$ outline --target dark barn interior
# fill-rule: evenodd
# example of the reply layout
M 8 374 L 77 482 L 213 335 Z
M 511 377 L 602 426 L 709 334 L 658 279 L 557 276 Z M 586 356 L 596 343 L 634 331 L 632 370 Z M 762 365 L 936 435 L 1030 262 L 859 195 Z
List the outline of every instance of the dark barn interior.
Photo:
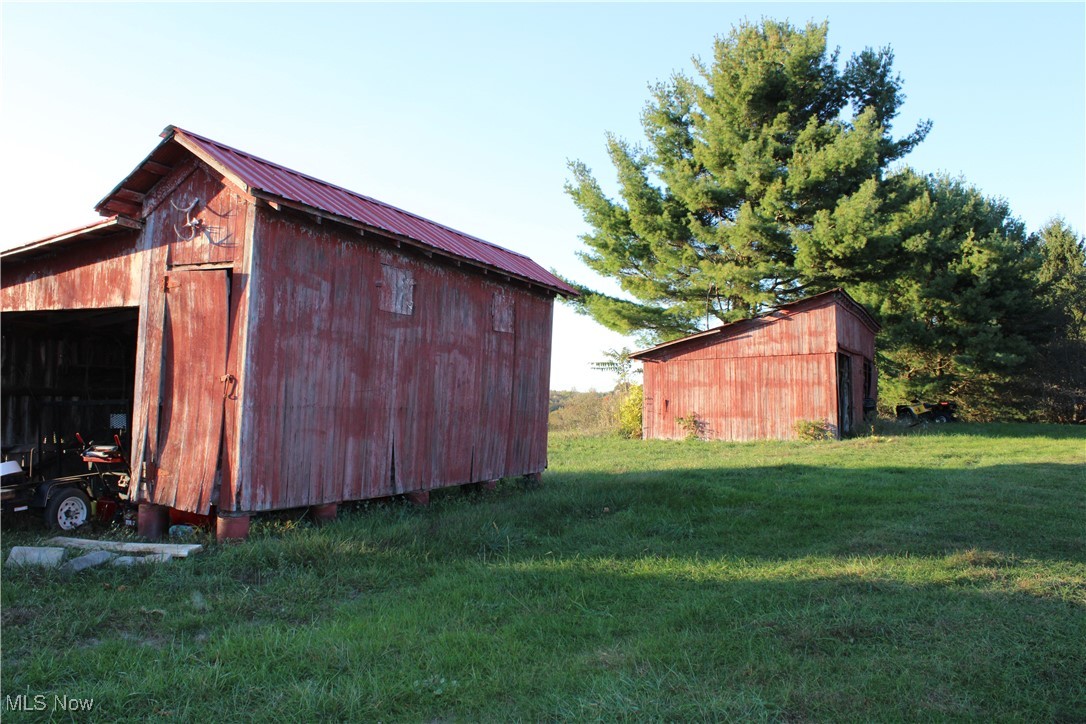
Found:
M 118 434 L 126 450 L 130 449 L 129 431 L 132 412 L 138 313 L 136 308 L 103 309 L 4 313 L 2 323 L 2 370 L 0 376 L 3 415 L 2 446 L 5 459 L 19 460 L 30 474 L 51 476 L 76 473 L 84 466 L 77 455 L 63 455 L 62 451 L 76 447 L 75 433 L 80 433 L 84 440 L 108 443 Z

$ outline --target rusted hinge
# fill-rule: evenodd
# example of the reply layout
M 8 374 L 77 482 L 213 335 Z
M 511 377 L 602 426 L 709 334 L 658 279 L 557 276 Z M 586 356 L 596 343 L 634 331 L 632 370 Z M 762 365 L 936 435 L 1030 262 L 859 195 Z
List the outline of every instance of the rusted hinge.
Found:
M 178 283 L 171 284 L 170 281 L 169 274 L 163 276 L 163 285 L 162 289 L 163 293 L 167 293 L 170 289 L 177 288 L 181 285 Z

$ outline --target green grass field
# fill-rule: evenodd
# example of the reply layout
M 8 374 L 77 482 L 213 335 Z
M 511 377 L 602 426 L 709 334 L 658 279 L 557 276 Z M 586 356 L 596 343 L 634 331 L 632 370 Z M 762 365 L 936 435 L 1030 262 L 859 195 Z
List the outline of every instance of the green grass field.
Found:
M 139 570 L 93 569 L 66 581 L 57 572 L 3 569 L 2 694 L 46 695 L 50 709 L 29 713 L 3 711 L 4 720 L 68 718 L 52 709 L 54 695 L 94 699 L 94 719 L 507 721 L 512 720 L 977 720 L 1086 721 L 1086 430 L 1068 427 L 954 425 L 913 434 L 820 443 L 645 442 L 553 436 L 550 469 L 539 488 L 507 480 L 495 492 L 473 495 L 446 490 L 426 509 L 399 502 L 361 506 L 321 529 L 285 518 L 259 521 L 248 544 L 210 547 L 194 558 Z M 2 537 L 3 552 L 45 537 L 31 526 L 9 526 Z

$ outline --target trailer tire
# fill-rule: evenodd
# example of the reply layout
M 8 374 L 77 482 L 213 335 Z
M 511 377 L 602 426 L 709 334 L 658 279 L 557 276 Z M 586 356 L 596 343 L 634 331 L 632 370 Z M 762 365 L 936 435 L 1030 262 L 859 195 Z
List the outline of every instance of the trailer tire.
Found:
M 50 499 L 45 511 L 45 523 L 51 530 L 72 531 L 84 525 L 91 519 L 91 506 L 89 497 L 81 490 L 73 487 L 69 487 L 56 492 Z

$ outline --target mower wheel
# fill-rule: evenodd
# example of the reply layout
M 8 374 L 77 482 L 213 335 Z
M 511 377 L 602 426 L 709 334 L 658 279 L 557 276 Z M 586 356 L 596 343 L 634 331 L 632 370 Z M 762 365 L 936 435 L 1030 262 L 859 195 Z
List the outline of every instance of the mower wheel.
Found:
M 54 494 L 47 505 L 45 513 L 45 522 L 49 529 L 67 531 L 75 530 L 88 522 L 91 515 L 91 508 L 90 499 L 81 489 L 70 487 L 61 490 Z

